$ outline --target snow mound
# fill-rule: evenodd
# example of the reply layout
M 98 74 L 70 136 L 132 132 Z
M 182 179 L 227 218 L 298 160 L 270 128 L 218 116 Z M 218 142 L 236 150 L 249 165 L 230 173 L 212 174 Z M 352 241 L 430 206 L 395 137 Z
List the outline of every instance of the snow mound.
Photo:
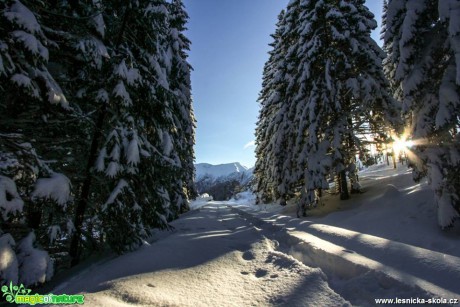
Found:
M 25 285 L 25 286 L 34 285 L 38 283 L 43 283 L 50 280 L 54 273 L 53 263 L 46 251 L 37 249 L 33 246 L 36 238 L 34 233 L 32 231 L 28 236 L 21 240 L 18 245 L 19 274 L 20 278 L 19 282 Z
M 11 283 L 16 284 L 20 283 L 26 286 L 35 285 L 39 283 L 43 283 L 50 280 L 54 273 L 53 263 L 46 251 L 40 250 L 34 247 L 34 243 L 36 238 L 34 233 L 31 232 L 16 245 L 15 241 L 10 234 L 5 234 L 0 237 L 0 285 Z
M 189 206 L 191 210 L 195 210 L 198 209 L 207 204 L 214 199 L 213 198 L 213 197 L 206 193 L 205 193 L 194 199 L 196 200 L 191 201 Z
M 250 205 L 254 205 L 256 200 L 256 195 L 251 191 L 247 190 L 236 194 L 233 198 L 229 200 L 229 203 L 240 204 Z
M 0 285 L 2 285 L 4 281 L 10 281 L 14 283 L 12 284 L 17 284 L 18 276 L 18 263 L 15 252 L 14 253 L 15 242 L 10 234 L 5 234 L 0 237 L 0 281 L 1 279 Z

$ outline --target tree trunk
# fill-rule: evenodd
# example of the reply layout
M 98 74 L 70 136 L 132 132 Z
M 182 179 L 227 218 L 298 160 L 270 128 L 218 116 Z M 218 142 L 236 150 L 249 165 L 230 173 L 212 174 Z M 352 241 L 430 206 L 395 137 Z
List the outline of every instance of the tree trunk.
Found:
M 349 194 L 347 185 L 346 172 L 347 171 L 343 170 L 339 173 L 340 192 L 340 199 L 343 200 L 349 199 Z
M 102 130 L 106 112 L 106 106 L 104 105 L 100 110 L 93 135 L 89 157 L 87 162 L 85 179 L 82 186 L 80 198 L 76 209 L 74 221 L 74 226 L 75 230 L 72 236 L 69 252 L 71 259 L 71 266 L 74 266 L 78 264 L 80 260 L 80 242 L 82 231 L 82 226 L 89 198 L 92 179 L 91 169 L 95 164 L 97 157 L 97 150 L 99 146 L 99 142 L 102 135 Z
M 359 185 L 358 171 L 356 163 L 356 155 L 354 151 L 355 147 L 355 143 L 354 141 L 352 131 L 353 133 L 353 125 L 352 118 L 349 116 L 347 119 L 348 128 L 349 132 L 348 137 L 348 148 L 352 155 L 350 158 L 349 164 L 348 169 L 349 167 L 349 172 L 351 187 L 351 194 L 360 192 Z M 344 187 L 346 190 L 346 197 L 344 194 L 344 199 L 348 199 L 348 191 L 345 179 Z

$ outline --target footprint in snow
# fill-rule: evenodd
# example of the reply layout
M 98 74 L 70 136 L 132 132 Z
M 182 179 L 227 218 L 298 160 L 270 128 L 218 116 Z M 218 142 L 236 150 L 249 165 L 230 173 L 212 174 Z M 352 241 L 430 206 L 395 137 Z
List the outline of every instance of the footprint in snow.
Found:
M 254 276 L 257 278 L 261 278 L 267 275 L 268 275 L 268 271 L 264 269 L 258 269 L 254 272 Z M 239 272 L 243 275 L 250 275 L 250 272 L 244 271 Z M 277 278 L 278 276 L 278 274 L 274 274 L 269 277 L 271 278 Z
M 257 269 L 255 273 L 255 275 L 257 278 L 261 278 L 267 275 L 268 273 L 268 271 L 264 269 Z
M 246 251 L 243 255 L 242 257 L 243 259 L 248 261 L 256 259 L 255 258 L 254 253 L 251 251 Z

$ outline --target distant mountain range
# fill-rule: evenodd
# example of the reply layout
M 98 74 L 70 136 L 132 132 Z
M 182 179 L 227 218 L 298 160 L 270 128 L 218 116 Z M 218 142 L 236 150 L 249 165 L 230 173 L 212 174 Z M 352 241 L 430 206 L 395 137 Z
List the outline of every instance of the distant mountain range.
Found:
M 195 181 L 197 189 L 200 194 L 207 193 L 211 195 L 216 200 L 224 200 L 228 199 L 241 190 L 243 190 L 248 187 L 253 176 L 253 168 L 249 169 L 238 162 L 224 164 L 214 165 L 206 163 L 195 164 L 196 173 L 196 177 Z

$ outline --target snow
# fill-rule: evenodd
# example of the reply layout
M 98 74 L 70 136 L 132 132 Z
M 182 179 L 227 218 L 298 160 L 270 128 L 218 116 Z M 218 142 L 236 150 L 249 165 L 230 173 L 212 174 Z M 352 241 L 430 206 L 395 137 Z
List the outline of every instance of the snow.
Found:
M 71 184 L 69 179 L 64 175 L 60 173 L 52 173 L 50 178 L 42 178 L 38 179 L 35 185 L 35 188 L 31 195 L 32 199 L 42 198 L 54 200 L 56 203 L 65 208 L 67 204 L 71 198 L 70 192 L 71 188 Z
M 167 76 L 165 69 L 163 69 L 159 63 L 159 59 L 158 58 L 154 56 L 150 56 L 149 59 L 150 68 L 156 73 L 157 80 L 161 86 L 162 86 L 166 89 L 169 89 L 169 84 Z
M 150 4 L 149 4 L 145 11 L 146 14 L 158 14 L 167 15 L 169 14 L 168 10 L 164 5 Z
M 206 176 L 210 176 L 216 178 L 231 175 L 229 174 L 247 172 L 248 168 L 244 166 L 237 162 L 233 162 L 235 163 L 230 163 L 215 165 L 210 164 L 206 163 L 200 163 L 195 165 L 196 172 L 196 176 L 197 180 L 198 180 Z
M 123 81 L 119 81 L 119 82 L 115 87 L 113 91 L 113 95 L 116 97 L 120 97 L 122 100 L 124 106 L 130 106 L 132 105 L 132 101 L 128 92 L 127 91 Z
M 95 167 L 98 172 L 100 172 L 104 171 L 105 167 L 105 159 L 107 156 L 107 149 L 108 148 L 104 147 L 100 150 L 98 157 L 96 161 Z
M 108 166 L 105 173 L 110 178 L 114 178 L 118 174 L 120 166 L 119 166 L 118 162 L 114 161 L 111 161 Z
M 18 193 L 16 185 L 14 181 L 7 177 L 0 175 L 0 211 L 2 215 L 3 220 L 7 220 L 10 213 L 15 213 L 22 212 L 24 203 L 19 194 Z
M 30 33 L 39 34 L 41 33 L 41 29 L 33 13 L 25 6 L 19 1 L 14 1 L 14 2 L 4 14 L 4 15 L 9 21 L 13 21 L 15 22 Z
M 108 103 L 109 101 L 109 95 L 105 89 L 99 89 L 96 98 L 96 100 L 104 103 Z
M 6 280 L 13 282 L 13 284 L 17 284 L 18 276 L 18 263 L 14 249 L 16 244 L 14 240 L 10 234 L 4 234 L 0 236 L 0 280 L 2 280 L 1 284 L 3 284 L 3 281 Z
M 102 67 L 103 59 L 101 58 L 110 58 L 107 48 L 104 43 L 95 37 L 91 36 L 81 40 L 75 45 L 75 49 L 80 52 L 84 54 L 90 53 L 93 60 L 93 64 L 96 68 L 100 69 Z
M 61 232 L 61 228 L 57 225 L 53 225 L 53 226 L 48 227 L 48 233 L 50 244 L 51 244 L 55 241 L 57 237 Z
M 22 42 L 25 48 L 29 50 L 32 54 L 36 55 L 40 55 L 43 59 L 43 60 L 48 61 L 49 56 L 48 49 L 46 49 L 38 39 L 33 35 L 26 32 L 20 30 L 16 30 L 11 33 L 12 36 L 17 40 Z
M 138 140 L 136 135 L 129 143 L 128 147 L 126 151 L 126 157 L 128 164 L 135 165 L 136 165 L 140 162 L 140 158 Z
M 254 205 L 256 200 L 256 195 L 252 193 L 252 192 L 248 190 L 237 194 L 233 198 L 228 201 L 233 204 L 237 204 Z
M 457 211 L 456 211 L 452 205 L 452 200 L 453 196 L 450 192 L 444 191 L 438 201 L 438 221 L 439 225 L 449 225 L 457 219 L 460 218 L 460 216 Z
M 69 105 L 69 103 L 63 93 L 62 90 L 56 82 L 47 71 L 43 72 L 39 71 L 36 71 L 37 75 L 41 76 L 45 82 L 46 86 L 48 90 L 48 101 L 52 104 L 60 104 L 61 107 L 67 110 L 70 110 L 71 108 Z
M 53 263 L 46 251 L 36 249 L 33 245 L 35 241 L 35 234 L 32 232 L 18 243 L 18 254 L 17 254 L 19 265 L 19 277 L 20 275 L 19 283 L 26 285 L 24 286 L 34 285 L 38 283 L 43 283 L 50 280 L 54 273 Z
M 131 304 L 166 306 L 262 306 L 291 303 L 298 306 L 310 304 L 314 305 L 347 306 L 346 301 L 328 287 L 325 275 L 318 269 L 307 267 L 289 255 L 276 251 L 278 243 L 263 236 L 264 232 L 244 222 L 243 218 L 226 206 L 214 205 L 201 210 L 188 213 L 174 223 L 177 230 L 166 239 L 160 240 L 137 251 L 117 258 L 112 261 L 93 267 L 53 290 L 53 294 L 62 293 L 73 293 L 85 291 L 85 304 L 93 306 L 127 306 Z
M 204 194 L 199 195 L 194 201 L 190 202 L 189 206 L 191 210 L 195 210 L 200 208 L 208 204 L 208 202 L 212 201 L 213 199 L 213 197 L 206 193 L 202 193 Z
M 136 82 L 140 81 L 141 77 L 139 73 L 138 69 L 128 68 L 126 65 L 125 61 L 123 60 L 116 68 L 114 72 L 114 74 L 122 78 L 122 79 L 126 80 L 128 85 L 132 86 L 136 84 Z
M 431 2 L 411 0 L 412 1 L 392 1 L 388 2 L 387 29 L 385 36 L 385 48 L 389 55 L 385 64 L 388 77 L 392 80 L 397 98 L 402 102 L 403 109 L 405 114 L 410 114 L 411 122 L 409 134 L 414 138 L 434 139 L 446 133 L 449 127 L 457 126 L 456 116 L 460 99 L 458 91 L 460 80 L 460 24 L 459 19 L 460 5 L 458 1 L 452 0 Z M 434 190 L 438 211 L 438 220 L 442 228 L 450 228 L 454 220 L 458 219 L 458 194 L 455 180 L 450 179 L 459 166 L 449 159 L 449 147 L 456 147 L 458 143 L 453 142 L 454 146 L 428 146 L 424 144 L 414 147 L 414 153 L 418 158 L 414 175 L 418 177 L 427 176 Z M 441 68 L 438 63 L 450 59 Z M 432 19 L 439 14 L 439 20 Z
M 176 229 L 172 232 L 158 232 L 138 250 L 94 265 L 60 284 L 52 292 L 56 294 L 84 293 L 86 304 L 93 306 L 169 305 L 188 306 L 329 306 L 374 305 L 377 298 L 411 297 L 428 298 L 458 298 L 460 294 L 460 247 L 458 243 L 460 226 L 444 233 L 437 228 L 433 195 L 426 182 L 413 183 L 410 171 L 404 166 L 399 165 L 396 171 L 385 164 L 371 167 L 360 173 L 360 181 L 364 194 L 352 194 L 351 200 L 339 201 L 337 195 L 325 195 L 318 206 L 308 211 L 308 218 L 295 218 L 296 204 L 291 201 L 284 207 L 274 204 L 255 205 L 255 196 L 247 190 L 228 202 L 216 202 L 203 195 L 189 205 L 194 209 L 171 223 Z
M 452 114 L 455 114 L 454 107 L 460 105 L 460 97 L 457 93 L 457 87 L 455 83 L 456 69 L 452 64 L 447 68 L 439 88 L 439 108 L 436 114 L 436 128 L 441 128 L 448 124 L 452 121 Z
M 120 147 L 118 144 L 119 143 L 115 143 L 113 148 L 110 154 L 110 158 L 114 161 L 117 161 L 117 163 L 120 159 L 121 152 Z
M 70 219 L 68 219 L 66 224 L 66 228 L 67 232 L 69 235 L 73 233 L 75 231 L 75 227 L 72 220 Z
M 93 17 L 93 23 L 96 30 L 101 36 L 103 39 L 105 35 L 105 30 L 106 28 L 102 13 L 97 15 Z
M 103 207 L 103 211 L 106 209 L 107 205 L 113 204 L 120 193 L 122 193 L 122 190 L 129 187 L 128 183 L 123 179 L 120 179 L 117 185 L 111 193 L 111 194 L 106 202 Z
M 173 148 L 173 143 L 171 137 L 169 133 L 165 131 L 164 130 L 162 134 L 163 148 L 163 154 L 166 156 L 170 156 L 171 153 L 174 147 Z
M 31 79 L 27 76 L 23 74 L 15 74 L 11 77 L 11 81 L 19 86 L 25 87 L 26 88 L 30 88 L 31 86 Z M 36 95 L 37 97 L 38 95 L 38 91 Z

